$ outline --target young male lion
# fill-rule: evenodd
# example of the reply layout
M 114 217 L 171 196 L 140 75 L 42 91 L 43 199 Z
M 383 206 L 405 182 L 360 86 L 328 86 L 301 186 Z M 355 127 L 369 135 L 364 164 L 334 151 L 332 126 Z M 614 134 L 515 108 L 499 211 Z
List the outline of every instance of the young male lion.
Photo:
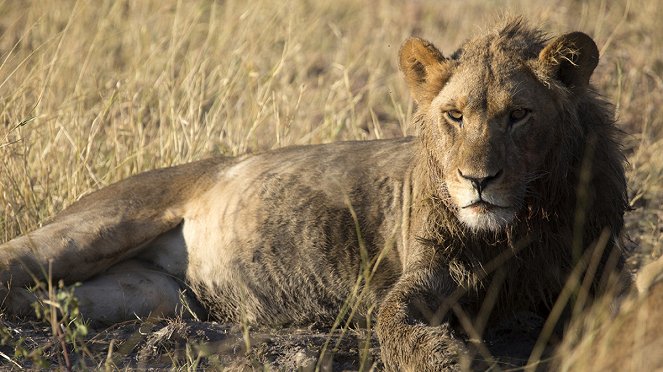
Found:
M 332 324 L 347 298 L 358 298 L 357 319 L 377 309 L 376 327 L 386 368 L 419 371 L 458 368 L 470 337 L 475 338 L 487 327 L 518 312 L 529 311 L 547 315 L 570 275 L 581 278 L 583 266 L 601 279 L 603 267 L 618 267 L 622 257 L 616 244 L 627 205 L 622 157 L 610 108 L 588 84 L 598 61 L 598 49 L 590 37 L 578 31 L 551 38 L 519 21 L 510 21 L 469 41 L 448 58 L 422 38 L 409 38 L 400 49 L 400 67 L 418 107 L 414 119 L 419 137 L 286 148 L 257 155 L 215 159 L 140 174 L 84 197 L 42 228 L 0 246 L 0 280 L 3 285 L 4 308 L 10 313 L 25 313 L 34 297 L 24 289 L 50 265 L 51 276 L 67 283 L 83 282 L 76 290 L 84 316 L 96 323 L 114 323 L 138 315 L 173 315 L 180 304 L 179 290 L 189 289 L 212 317 L 274 326 L 305 323 Z M 603 285 L 596 278 L 588 291 L 592 294 Z

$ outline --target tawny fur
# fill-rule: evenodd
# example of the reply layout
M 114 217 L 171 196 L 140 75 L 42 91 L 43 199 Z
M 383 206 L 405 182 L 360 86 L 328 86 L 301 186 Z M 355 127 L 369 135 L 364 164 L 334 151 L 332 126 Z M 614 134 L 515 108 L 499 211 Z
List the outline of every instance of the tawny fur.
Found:
M 346 300 L 361 292 L 353 318 L 361 322 L 373 309 L 377 311 L 376 327 L 386 369 L 419 371 L 457 369 L 467 351 L 467 329 L 459 328 L 458 315 L 468 316 L 478 332 L 520 311 L 531 311 L 546 316 L 575 264 L 582 263 L 603 232 L 608 238 L 601 266 L 619 269 L 622 255 L 615 243 L 622 227 L 627 198 L 623 165 L 611 108 L 587 83 L 599 57 L 594 41 L 582 33 L 569 33 L 549 41 L 541 32 L 513 19 L 467 42 L 448 59 L 430 43 L 417 38 L 406 41 L 400 53 L 400 66 L 419 108 L 413 121 L 421 135 L 413 138 L 295 147 L 234 159 L 210 160 L 138 175 L 82 199 L 48 225 L 0 246 L 0 279 L 6 288 L 5 308 L 14 313 L 25 312 L 32 297 L 22 289 L 33 282 L 26 269 L 35 273 L 53 259 L 53 275 L 71 284 L 81 280 L 85 316 L 99 322 L 118 322 L 133 311 L 170 315 L 180 303 L 172 300 L 173 287 L 191 291 L 213 318 L 269 325 L 317 323 L 330 326 Z M 153 281 L 170 281 L 170 290 L 161 298 L 140 295 L 148 288 L 122 286 L 106 271 L 125 263 L 157 274 Z M 134 299 L 114 307 L 95 295 L 98 288 Z M 483 306 L 489 287 L 498 292 L 496 304 Z M 462 112 L 463 122 L 452 122 L 446 114 L 451 109 Z M 469 179 L 490 179 L 480 194 Z M 477 194 L 488 202 L 468 205 Z M 602 286 L 598 279 L 591 288 L 592 295 Z M 89 280 L 95 280 L 95 290 L 86 290 Z M 511 117 L 522 108 L 526 116 Z

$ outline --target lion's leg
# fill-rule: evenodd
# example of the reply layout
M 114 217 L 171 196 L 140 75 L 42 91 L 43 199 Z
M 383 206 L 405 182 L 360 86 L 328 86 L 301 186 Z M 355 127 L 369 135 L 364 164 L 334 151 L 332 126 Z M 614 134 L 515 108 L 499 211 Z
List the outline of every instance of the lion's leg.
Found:
M 138 318 L 155 317 L 172 317 L 180 314 L 186 317 L 190 315 L 204 316 L 204 312 L 200 306 L 183 293 L 181 281 L 169 274 L 157 269 L 152 265 L 144 261 L 131 259 L 118 264 L 104 272 L 74 287 L 74 295 L 77 299 L 80 312 L 92 325 L 108 325 L 119 322 Z M 9 295 L 5 297 L 2 305 L 6 310 L 15 315 L 28 316 L 35 313 L 31 305 L 47 294 L 38 292 L 34 293 L 24 288 L 18 287 L 12 287 Z
M 444 273 L 436 273 L 424 268 L 405 273 L 385 298 L 378 314 L 376 331 L 380 342 L 382 359 L 385 364 L 386 370 L 394 371 L 398 370 L 419 371 L 449 371 L 460 370 L 467 350 L 464 342 L 455 336 L 449 324 L 444 322 L 440 323 L 434 319 L 426 319 L 437 311 L 435 302 L 431 300 L 450 290 L 438 287 L 445 278 Z
M 85 281 L 119 263 L 140 254 L 154 239 L 178 226 L 183 221 L 185 204 L 199 192 L 208 188 L 215 183 L 217 173 L 230 159 L 219 158 L 205 160 L 176 167 L 161 169 L 140 174 L 102 189 L 83 198 L 58 215 L 52 222 L 30 233 L 0 245 L 0 300 L 5 299 L 0 305 L 11 312 L 20 313 L 30 312 L 30 308 L 24 306 L 25 293 L 24 288 L 49 277 L 56 282 L 62 279 L 67 285 Z
M 138 318 L 157 317 L 173 317 L 180 314 L 188 317 L 190 311 L 198 312 L 199 310 L 195 305 L 187 303 L 186 297 L 182 292 L 181 281 L 162 271 L 158 270 L 148 263 L 133 259 L 121 263 L 74 288 L 74 294 L 78 301 L 80 311 L 84 318 L 94 325 L 107 325 Z
M 0 298 L 11 288 L 10 296 L 14 289 L 31 286 L 37 281 L 46 281 L 50 278 L 55 281 L 63 280 L 67 284 L 84 281 L 116 264 L 134 256 L 159 235 L 177 226 L 181 220 L 181 216 L 164 217 L 165 213 L 136 211 L 117 202 L 99 203 L 89 209 L 66 215 L 30 233 L 0 245 Z

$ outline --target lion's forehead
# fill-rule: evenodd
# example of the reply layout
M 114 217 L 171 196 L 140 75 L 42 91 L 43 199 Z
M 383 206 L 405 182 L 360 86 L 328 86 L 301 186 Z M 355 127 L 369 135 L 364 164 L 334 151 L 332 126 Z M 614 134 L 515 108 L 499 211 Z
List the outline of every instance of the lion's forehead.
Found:
M 434 104 L 441 106 L 455 106 L 465 112 L 480 112 L 488 114 L 500 114 L 513 107 L 527 107 L 534 104 L 538 94 L 539 84 L 525 66 L 519 65 L 501 69 L 494 66 L 473 63 L 463 66 L 459 66 L 448 82 L 440 92 Z

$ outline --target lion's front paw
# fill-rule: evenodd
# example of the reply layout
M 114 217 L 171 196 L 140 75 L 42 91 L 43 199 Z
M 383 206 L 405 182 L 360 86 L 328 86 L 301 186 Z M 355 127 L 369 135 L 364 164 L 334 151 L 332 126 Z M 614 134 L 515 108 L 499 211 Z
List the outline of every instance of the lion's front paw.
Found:
M 455 338 L 446 326 L 435 327 L 421 326 L 407 326 L 399 332 L 394 332 L 390 335 L 380 336 L 382 358 L 387 370 L 394 371 L 460 371 L 463 358 L 468 353 L 463 342 Z

